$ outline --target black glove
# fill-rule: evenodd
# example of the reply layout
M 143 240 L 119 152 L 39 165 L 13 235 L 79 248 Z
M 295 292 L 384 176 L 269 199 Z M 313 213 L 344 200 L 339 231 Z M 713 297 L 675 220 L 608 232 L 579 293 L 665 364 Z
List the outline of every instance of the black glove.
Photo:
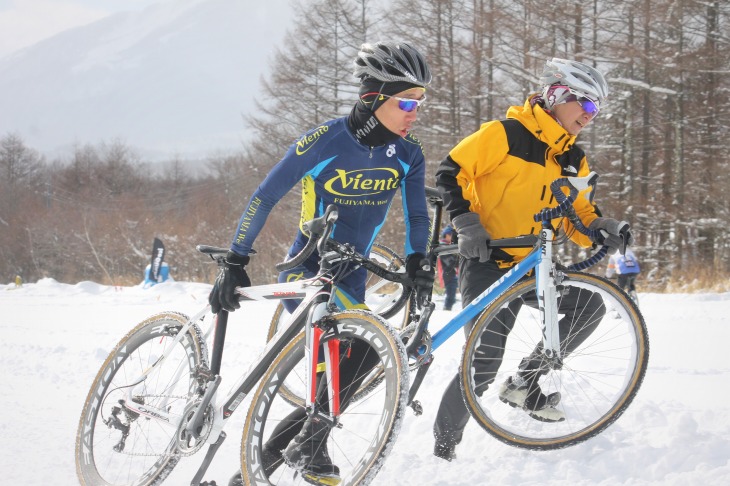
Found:
M 217 314 L 221 309 L 232 312 L 241 307 L 237 296 L 235 292 L 236 287 L 247 287 L 251 286 L 251 282 L 244 268 L 249 263 L 250 257 L 239 255 L 233 251 L 229 251 L 226 256 L 224 265 L 217 277 L 208 299 L 213 313 Z
M 610 218 L 599 217 L 590 223 L 589 229 L 594 231 L 599 230 L 598 235 L 593 239 L 596 244 L 608 246 L 608 254 L 615 254 L 617 250 L 623 255 L 627 246 L 633 245 L 633 237 L 631 232 L 629 223 L 625 221 L 620 221 Z
M 487 243 L 490 237 L 483 225 L 482 225 L 478 214 L 472 212 L 468 212 L 452 218 L 452 223 L 456 229 L 458 236 L 458 246 L 460 254 L 469 259 L 478 258 L 480 262 L 485 262 L 489 260 L 491 251 Z
M 416 286 L 417 300 L 420 304 L 426 301 L 431 294 L 435 278 L 435 271 L 428 260 L 422 253 L 415 253 L 408 256 L 406 260 L 406 273 Z

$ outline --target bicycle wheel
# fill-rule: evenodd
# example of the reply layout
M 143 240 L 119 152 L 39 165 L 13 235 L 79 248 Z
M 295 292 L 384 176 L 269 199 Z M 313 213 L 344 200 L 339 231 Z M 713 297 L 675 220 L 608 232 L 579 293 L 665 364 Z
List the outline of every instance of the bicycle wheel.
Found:
M 374 274 L 368 272 L 368 279 L 366 285 L 366 303 L 370 311 L 386 319 L 397 329 L 403 328 L 408 322 L 411 306 L 414 300 L 410 298 L 410 292 L 406 291 L 402 285 L 382 279 Z M 374 244 L 369 257 L 377 261 L 385 268 L 392 271 L 405 272 L 405 263 L 394 251 L 383 245 Z M 267 342 L 271 340 L 278 330 L 286 321 L 290 314 L 286 310 L 280 301 L 271 320 L 267 336 Z M 293 405 L 304 406 L 304 396 L 295 392 L 296 384 L 290 386 L 286 382 L 281 386 L 280 394 Z M 371 377 L 363 381 L 361 388 L 355 396 L 355 400 L 368 393 L 370 388 L 377 385 L 380 375 L 374 372 Z
M 523 409 L 511 407 L 499 400 L 500 385 L 516 374 L 521 361 L 532 353 L 543 337 L 539 310 L 523 302 L 535 302 L 535 279 L 520 282 L 501 296 L 479 316 L 467 340 L 459 372 L 465 404 L 480 426 L 499 440 L 518 447 L 536 450 L 550 450 L 575 445 L 600 433 L 620 416 L 630 404 L 642 383 L 648 363 L 649 343 L 644 321 L 638 309 L 626 294 L 603 278 L 576 272 L 567 272 L 560 288 L 562 297 L 569 291 L 574 297 L 589 296 L 591 292 L 599 295 L 605 308 L 604 315 L 599 302 L 599 311 L 590 317 L 593 330 L 588 336 L 577 337 L 576 328 L 570 323 L 570 335 L 560 335 L 563 347 L 573 339 L 586 339 L 569 353 L 564 353 L 562 365 L 549 370 L 540 379 L 539 384 L 544 394 L 560 392 L 560 402 L 555 406 L 564 412 L 565 419 L 558 422 L 543 422 L 533 419 Z M 505 343 L 503 348 L 480 346 L 483 342 L 493 342 L 498 339 Z M 515 322 L 510 332 L 506 326 L 512 318 Z
M 637 292 L 634 290 L 630 290 L 628 293 L 630 297 L 636 305 L 638 308 L 639 304 L 639 300 Z
M 336 337 L 341 340 L 341 348 L 346 355 L 348 349 L 367 349 L 384 370 L 385 378 L 365 399 L 344 405 L 339 424 L 331 432 L 327 441 L 329 454 L 335 464 L 339 466 L 343 485 L 367 485 L 378 472 L 399 431 L 406 404 L 409 379 L 404 346 L 389 326 L 378 317 L 364 311 L 348 311 L 330 315 L 332 326 L 322 337 L 326 341 Z M 275 450 L 283 449 L 300 430 L 307 413 L 300 407 L 293 406 L 279 394 L 283 382 L 298 384 L 297 392 L 303 396 L 305 385 L 304 362 L 304 334 L 302 333 L 285 348 L 268 369 L 252 399 L 243 431 L 241 453 L 244 485 L 276 485 L 305 484 L 304 479 L 284 463 L 267 476 L 262 463 L 262 453 L 265 444 L 276 444 Z M 368 373 L 369 366 L 360 367 L 360 362 L 351 362 L 346 365 L 355 373 L 355 383 Z M 348 390 L 343 389 L 341 394 L 346 395 Z
M 157 361 L 169 344 L 188 320 L 186 316 L 176 313 L 161 313 L 148 318 L 133 329 L 119 342 L 106 359 L 93 382 L 83 408 L 77 434 L 75 451 L 77 474 L 81 484 L 91 486 L 127 485 L 144 486 L 161 484 L 177 464 L 181 456 L 178 446 L 178 426 L 185 413 L 185 408 L 199 385 L 193 374 L 197 366 L 207 366 L 208 359 L 201 332 L 197 325 L 192 325 L 165 362 L 155 367 L 144 382 L 134 382 L 143 372 Z M 129 387 L 134 387 L 131 400 L 151 411 L 160 410 L 180 419 L 174 424 L 142 417 L 125 408 L 119 401 L 128 399 Z
M 366 304 L 370 310 L 391 322 L 394 327 L 401 328 L 407 324 L 408 310 L 407 305 L 410 305 L 409 292 L 400 284 L 386 280 L 374 274 L 369 272 L 366 284 Z M 397 253 L 384 245 L 374 244 L 371 250 L 369 257 L 388 270 L 405 274 L 405 262 Z

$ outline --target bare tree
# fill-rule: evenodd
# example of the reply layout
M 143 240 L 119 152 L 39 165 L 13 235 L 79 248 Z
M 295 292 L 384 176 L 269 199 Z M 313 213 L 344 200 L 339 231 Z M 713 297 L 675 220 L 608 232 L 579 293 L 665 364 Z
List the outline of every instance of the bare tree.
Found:
M 11 278 L 20 273 L 27 280 L 47 276 L 70 282 L 86 279 L 123 283 L 139 283 L 154 236 L 164 239 L 174 274 L 179 278 L 211 281 L 216 270 L 193 250 L 196 243 L 228 245 L 238 217 L 258 184 L 300 135 L 328 119 L 347 114 L 356 100 L 357 82 L 351 75 L 351 63 L 361 42 L 386 39 L 410 42 L 427 56 L 435 77 L 414 133 L 424 145 L 430 175 L 453 146 L 487 120 L 503 117 L 509 105 L 521 105 L 534 90 L 545 60 L 554 56 L 578 59 L 597 67 L 609 78 L 610 94 L 597 119 L 582 133 L 578 143 L 586 147 L 591 167 L 601 175 L 598 199 L 604 214 L 630 220 L 636 231 L 639 254 L 650 277 L 644 284 L 659 289 L 688 277 L 719 281 L 730 271 L 730 193 L 730 162 L 723 143 L 730 135 L 730 2 L 715 0 L 556 0 L 546 9 L 544 2 L 497 0 L 317 0 L 300 2 L 301 16 L 272 59 L 270 74 L 263 80 L 256 111 L 246 118 L 252 141 L 241 153 L 210 156 L 205 175 L 191 178 L 175 160 L 167 172 L 154 171 L 121 140 L 75 146 L 68 158 L 48 163 L 15 133 L 0 137 L 0 275 Z M 251 261 L 258 282 L 274 279 L 273 264 L 284 254 L 296 226 L 300 201 L 296 190 L 282 201 L 256 244 L 267 250 Z M 398 250 L 403 247 L 403 216 L 397 201 L 379 240 Z

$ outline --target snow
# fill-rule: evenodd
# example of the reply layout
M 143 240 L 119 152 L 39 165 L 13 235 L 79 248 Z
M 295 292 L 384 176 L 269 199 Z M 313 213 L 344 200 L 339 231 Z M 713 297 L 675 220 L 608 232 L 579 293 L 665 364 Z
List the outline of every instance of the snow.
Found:
M 650 364 L 643 387 L 627 412 L 601 435 L 569 449 L 547 452 L 523 451 L 496 441 L 471 422 L 457 451 L 458 458 L 450 463 L 433 458 L 431 428 L 443 389 L 455 371 L 463 339 L 453 339 L 437 351 L 435 361 L 418 395 L 425 409 L 420 418 L 408 412 L 395 447 L 373 485 L 412 484 L 433 486 L 570 484 L 575 485 L 730 485 L 730 365 L 727 358 L 727 344 L 730 340 L 730 293 L 716 294 L 640 294 L 641 305 L 649 330 L 651 342 Z M 0 409 L 6 412 L 0 430 L 4 445 L 0 460 L 5 484 L 65 486 L 77 484 L 73 453 L 79 417 L 90 384 L 110 349 L 136 324 L 151 314 L 171 309 L 192 315 L 204 305 L 211 285 L 199 283 L 167 282 L 145 290 L 140 286 L 115 288 L 86 281 L 73 286 L 46 279 L 16 289 L 14 284 L 0 285 L 0 369 L 4 391 L 0 395 Z M 222 375 L 231 383 L 261 349 L 275 303 L 254 303 L 245 311 L 231 314 Z M 227 426 L 228 437 L 205 478 L 225 485 L 237 465 L 242 424 L 246 401 Z M 202 458 L 202 453 L 182 461 L 164 484 L 188 485 Z M 432 325 L 447 321 L 449 313 L 437 309 Z

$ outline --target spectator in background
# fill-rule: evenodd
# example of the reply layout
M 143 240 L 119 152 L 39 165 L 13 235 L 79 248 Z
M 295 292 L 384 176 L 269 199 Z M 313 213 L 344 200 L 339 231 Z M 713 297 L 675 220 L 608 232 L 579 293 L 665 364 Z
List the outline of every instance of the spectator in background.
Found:
M 639 263 L 633 251 L 627 247 L 625 254 L 615 253 L 610 257 L 606 271 L 606 278 L 617 278 L 619 287 L 626 292 L 638 303 L 636 294 L 635 281 L 641 270 Z
M 438 264 L 438 273 L 441 285 L 445 290 L 444 310 L 450 311 L 455 303 L 458 284 L 458 254 L 439 255 Z M 440 244 L 453 244 L 454 231 L 452 226 L 448 225 L 442 230 Z

